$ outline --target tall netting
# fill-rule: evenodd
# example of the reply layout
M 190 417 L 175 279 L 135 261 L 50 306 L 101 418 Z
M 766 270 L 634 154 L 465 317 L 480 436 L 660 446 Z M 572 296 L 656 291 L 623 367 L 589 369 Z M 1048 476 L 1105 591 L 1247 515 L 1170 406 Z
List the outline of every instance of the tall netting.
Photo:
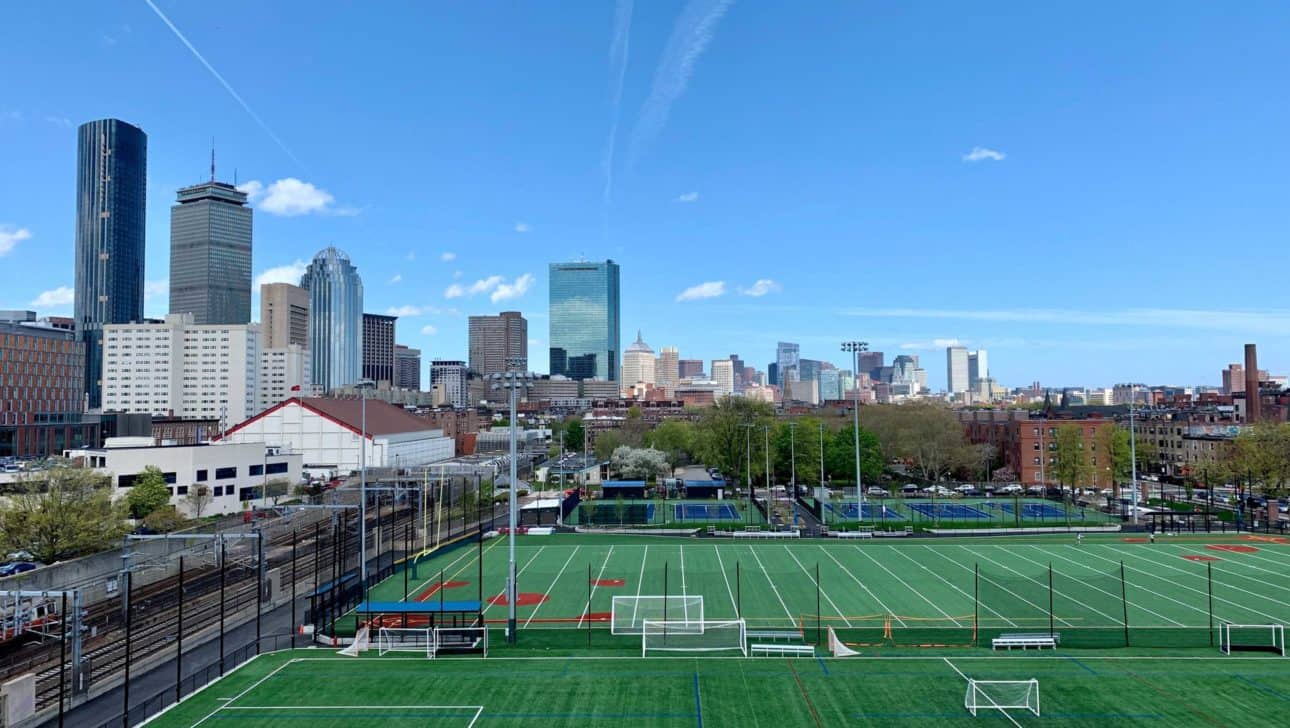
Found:
M 965 706 L 975 717 L 980 710 L 1004 710 L 1021 709 L 1028 710 L 1036 716 L 1040 716 L 1039 691 L 1039 684 L 1037 679 L 1021 681 L 985 681 L 969 679 L 965 696 Z
M 746 630 L 744 620 L 698 621 L 645 620 L 642 625 L 642 656 L 646 656 L 651 652 L 665 652 L 704 653 L 723 652 L 747 655 Z
M 697 595 L 646 595 L 642 596 L 615 596 L 612 601 L 611 622 L 611 633 L 617 635 L 631 635 L 642 634 L 647 620 L 663 621 L 671 625 L 691 623 L 702 623 L 704 619 L 704 597 Z

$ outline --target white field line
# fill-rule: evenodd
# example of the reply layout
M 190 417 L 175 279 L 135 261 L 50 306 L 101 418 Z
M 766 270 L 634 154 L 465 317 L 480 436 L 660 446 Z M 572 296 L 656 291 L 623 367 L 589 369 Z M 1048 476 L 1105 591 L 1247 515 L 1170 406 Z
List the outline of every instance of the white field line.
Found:
M 850 570 L 833 556 L 829 550 L 825 549 L 825 555 L 829 558 L 851 578 L 863 591 L 869 595 L 885 614 L 895 617 L 901 626 L 905 626 L 904 622 L 875 594 Z
M 1160 593 L 1139 585 L 1135 584 L 1134 589 L 1142 591 L 1156 596 L 1163 599 L 1208 616 L 1208 611 L 1166 595 Z M 1073 563 L 1078 563 L 1059 554 L 1037 545 L 1032 545 L 1032 547 L 1051 557 L 1055 557 Z M 1090 570 L 1092 568 L 1085 564 L 1078 564 Z M 1134 605 L 1133 601 L 1129 599 L 1129 605 Z M 1089 554 L 1100 559 L 1096 554 Z M 1144 609 L 1141 605 L 1135 605 Z
M 1287 572 L 1287 565 L 1282 564 L 1280 570 L 1266 568 L 1249 562 L 1246 558 L 1257 557 L 1257 554 L 1240 554 L 1241 559 L 1224 558 L 1222 562 L 1225 567 L 1240 567 L 1280 577 L 1285 579 Z M 1262 586 L 1290 592 L 1290 586 L 1269 583 L 1266 578 L 1255 574 L 1243 573 L 1231 569 L 1223 568 L 1221 573 L 1255 581 Z M 1181 549 L 1190 553 L 1205 556 L 1211 555 L 1197 549 L 1184 547 Z
M 1229 657 L 1189 656 L 1184 655 L 1130 656 L 1112 656 L 1081 654 L 1078 658 L 1082 661 L 1143 661 L 1147 662 L 1166 661 L 1210 662 L 1230 666 L 1233 660 Z M 641 661 L 640 656 L 591 656 L 587 657 L 569 656 L 491 657 L 485 658 L 454 658 L 453 664 L 466 663 L 467 659 L 497 661 Z M 1069 661 L 1069 655 L 1042 655 L 1031 653 L 1027 655 L 979 655 L 957 658 L 961 661 L 1003 661 L 1048 660 Z M 821 655 L 821 659 L 852 662 L 867 661 L 930 661 L 943 659 L 937 657 L 892 655 L 860 655 L 844 658 L 837 658 Z M 739 660 L 741 664 L 747 664 L 748 658 L 741 656 L 728 656 L 720 655 L 704 656 L 692 655 L 687 657 L 655 658 L 655 661 L 671 660 Z M 325 661 L 334 664 L 359 665 L 364 663 L 327 657 L 301 657 L 291 659 L 296 662 Z M 1286 658 L 1271 655 L 1265 656 L 1250 655 L 1239 658 L 1243 662 L 1266 661 L 1284 665 Z M 378 658 L 383 662 L 407 661 L 425 665 L 435 664 L 423 657 L 388 657 Z
M 1224 602 L 1238 608 L 1279 622 L 1285 620 L 1285 615 L 1276 616 L 1254 609 L 1243 603 L 1235 602 L 1215 594 L 1213 600 Z M 1200 573 L 1190 571 L 1168 564 L 1152 560 L 1138 555 L 1140 559 L 1154 566 L 1158 566 L 1192 576 L 1205 581 L 1206 577 Z M 1236 586 L 1219 582 L 1214 582 L 1219 585 L 1285 606 L 1282 602 Z M 1176 581 L 1170 581 L 1174 586 L 1205 595 L 1208 599 L 1208 591 L 1188 586 Z M 1165 578 L 1142 569 L 1128 565 L 1126 560 L 1125 568 L 1160 579 Z M 1113 563 L 1120 563 L 1089 551 L 1094 556 Z
M 773 592 L 777 599 L 780 603 L 791 623 L 795 626 L 797 625 L 797 619 L 788 608 L 777 588 L 774 582 L 769 575 L 758 555 L 756 550 L 751 545 L 747 545 L 750 551 L 757 562 Z
M 472 718 L 467 728 L 473 727 L 483 710 L 483 706 L 464 705 L 460 706 L 442 705 L 339 705 L 328 706 L 297 705 L 293 706 L 226 706 L 223 710 L 325 710 L 332 711 L 355 710 L 387 710 L 396 709 L 431 710 L 474 711 Z
M 832 600 L 817 579 L 815 575 L 808 571 L 787 545 L 783 545 L 786 551 L 803 572 L 812 582 L 837 615 L 842 617 L 848 627 L 852 626 L 851 622 Z
M 527 627 L 543 605 L 548 599 L 551 592 L 555 585 L 566 570 L 568 565 L 577 553 L 579 549 L 575 548 L 570 554 L 544 593 L 542 600 L 538 603 L 525 621 L 523 626 Z M 515 598 L 518 603 L 518 591 Z
M 934 602 L 926 597 L 922 592 L 912 586 L 876 559 L 865 550 L 853 544 L 854 548 L 880 568 L 907 588 L 945 617 L 950 619 L 957 626 L 962 626 L 958 619 L 956 619 Z
M 545 548 L 545 546 L 539 548 L 528 561 L 516 571 L 517 590 L 517 594 L 516 598 L 518 599 L 518 578 L 537 558 Z M 495 605 L 490 601 L 486 600 L 487 604 L 483 605 L 483 612 L 485 613 Z M 506 586 L 504 582 L 502 594 L 506 593 Z
M 1112 597 L 1117 601 L 1121 601 L 1121 595 L 1110 592 L 1088 583 L 1069 573 L 1063 573 L 1054 568 L 1054 574 L 1062 576 L 1090 589 Z M 1144 611 L 1180 627 L 1187 626 L 1180 622 L 1141 605 L 1135 605 L 1131 602 L 1127 602 L 1132 606 L 1136 606 Z M 1026 557 L 1016 550 L 1008 552 L 1035 565 L 1045 566 L 1043 563 Z M 1088 567 L 1080 563 L 1050 552 L 1049 556 L 1054 556 L 1074 565 L 1087 569 Z M 1121 624 L 1123 624 L 1123 620 L 1115 620 Z M 1086 604 L 1086 608 L 1093 609 Z
M 287 661 L 253 683 L 248 687 L 230 699 L 225 704 L 220 706 L 193 724 L 192 728 L 202 724 L 220 711 L 228 708 L 230 704 L 241 698 L 288 666 L 293 664 L 297 661 L 294 659 Z
M 599 582 L 602 578 L 605 570 L 613 552 L 614 546 L 611 545 L 600 570 L 596 577 L 596 582 L 591 587 L 588 603 L 578 623 L 580 629 L 583 623 L 589 616 L 595 592 L 599 585 Z
M 1015 597 L 1020 601 L 1025 603 L 1037 609 L 1044 614 L 1048 614 L 1048 610 L 1045 607 L 1038 605 L 995 581 L 982 575 L 981 580 L 992 584 L 1001 590 Z M 974 569 L 953 559 L 930 546 L 923 546 L 935 553 L 943 559 L 949 562 L 959 566 L 968 572 L 975 573 Z M 1070 623 L 1060 619 L 1065 624 L 1070 625 Z
M 1284 560 L 1276 558 L 1270 558 L 1264 554 L 1271 553 L 1283 553 L 1290 554 L 1290 550 L 1282 549 L 1267 549 L 1263 554 L 1253 553 L 1242 554 L 1242 563 L 1246 558 L 1266 562 L 1283 570 L 1273 572 L 1285 576 L 1290 564 Z M 1254 540 L 1247 543 L 1249 545 L 1259 547 L 1272 545 L 1276 545 Z
M 900 548 L 891 548 L 894 552 L 913 563 L 955 590 L 974 603 L 977 599 L 972 595 L 967 593 L 956 585 L 930 569 L 928 567 L 904 553 L 904 549 Z M 986 605 L 982 605 L 987 610 L 1014 627 L 1018 626 L 1006 616 Z
M 719 565 L 727 590 L 736 618 L 741 618 L 739 606 L 727 575 L 721 555 L 719 547 L 714 544 L 713 547 L 718 559 Z
M 1022 578 L 1032 582 L 1045 588 L 1050 588 L 1048 585 L 1032 577 L 1027 576 L 1016 570 L 987 556 L 978 553 L 966 547 L 959 547 L 977 557 L 985 559 L 1017 575 Z M 1112 621 L 1123 626 L 1122 620 L 1099 610 L 1089 605 L 1083 604 L 1087 609 Z M 1071 626 L 1070 622 L 1062 618 L 1053 616 L 1055 620 L 1061 621 Z M 1053 594 L 1063 594 L 1058 589 L 1052 588 Z M 1078 600 L 1072 599 L 1073 602 L 1079 603 Z M 1063 595 L 1069 598 L 1071 595 Z
M 649 546 L 646 545 L 642 555 L 640 572 L 638 576 L 638 584 L 636 592 L 637 599 L 633 602 L 632 625 L 637 624 L 638 611 L 640 602 L 641 588 L 643 584 L 643 576 L 648 558 L 648 552 Z M 611 627 L 613 618 L 611 614 Z
M 998 707 L 997 703 L 990 697 L 986 696 L 1001 714 L 1009 720 L 1012 724 L 1018 728 L 1021 728 L 1020 724 L 1014 719 L 1006 711 Z M 971 680 L 956 666 L 947 658 L 943 658 L 944 662 L 952 668 L 963 679 L 970 684 Z
M 436 582 L 437 577 L 439 573 L 449 572 L 463 557 L 470 556 L 469 561 L 456 571 L 451 573 L 452 577 L 457 576 L 468 567 L 475 562 L 479 554 L 477 549 L 469 549 L 468 553 L 464 553 L 450 563 L 434 576 L 428 579 L 420 585 L 409 591 L 409 596 L 421 593 L 424 588 Z M 502 539 L 495 539 L 493 543 L 483 549 L 485 554 L 502 542 Z M 480 590 L 482 593 L 482 584 Z

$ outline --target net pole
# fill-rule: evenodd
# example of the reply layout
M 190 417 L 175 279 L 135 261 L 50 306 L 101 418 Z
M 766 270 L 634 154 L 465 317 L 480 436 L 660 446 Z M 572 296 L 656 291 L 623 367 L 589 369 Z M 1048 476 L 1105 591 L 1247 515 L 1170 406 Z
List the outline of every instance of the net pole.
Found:
M 979 587 L 980 583 L 979 570 L 979 562 L 974 563 L 974 585 L 973 604 L 974 608 L 973 631 L 973 646 L 977 645 L 979 633 L 979 609 L 980 605 L 979 596 Z
M 741 600 L 741 580 L 740 565 L 739 561 L 736 561 L 736 613 L 742 619 Z
M 290 625 L 291 629 L 291 648 L 294 649 L 296 645 L 297 619 L 296 620 L 297 604 L 297 594 L 296 592 L 298 577 L 297 545 L 299 540 L 298 535 L 298 529 L 293 528 L 292 541 L 291 582 L 291 621 Z
M 183 586 L 185 574 L 185 567 L 184 556 L 180 554 L 178 565 L 178 580 L 176 586 L 177 621 L 176 644 L 176 703 L 182 698 L 182 670 L 184 613 L 183 604 Z M 60 680 L 60 725 L 62 724 L 61 719 L 61 677 Z M 65 602 L 64 604 L 64 620 L 66 619 Z
M 59 728 L 63 728 L 65 715 L 64 707 L 65 701 L 67 668 L 66 647 L 67 628 L 69 620 L 67 610 L 67 594 L 65 590 L 61 597 L 61 608 L 60 615 L 61 627 L 59 640 L 60 644 L 59 679 L 58 687 L 59 703 L 58 722 Z M 176 702 L 178 702 L 179 694 L 179 681 L 177 681 L 176 694 Z M 181 585 L 182 583 L 182 564 L 183 556 L 180 557 Z
M 1129 623 L 1127 603 L 1127 586 L 1125 576 L 1125 569 L 1123 560 L 1120 561 L 1120 574 L 1122 603 L 1124 628 L 1125 646 L 1130 646 L 1130 640 Z
M 132 658 L 131 647 L 133 605 L 131 600 L 132 584 L 132 572 L 127 570 L 124 575 L 124 582 L 125 612 L 124 619 L 125 647 L 124 680 L 122 685 L 123 703 L 123 726 L 129 728 L 130 724 L 129 716 L 130 700 L 131 665 Z M 223 616 L 221 603 L 221 674 L 223 673 L 222 626 Z
M 663 621 L 666 622 L 668 617 L 667 615 L 668 593 L 668 562 L 665 562 L 664 570 L 663 591 Z
M 589 649 L 591 646 L 591 620 L 592 588 L 592 572 L 591 563 L 588 561 L 587 570 L 588 581 L 587 579 L 588 589 L 586 613 L 587 619 L 587 643 Z
M 405 524 L 404 545 L 404 566 L 403 570 L 404 592 L 404 602 L 408 602 L 409 591 L 408 576 L 408 565 L 407 561 L 410 555 L 410 524 Z
M 440 610 L 439 617 L 442 619 L 444 608 L 444 572 L 442 568 L 439 577 L 439 588 L 438 590 L 439 594 Z M 513 596 L 518 602 L 518 593 Z M 432 626 L 434 626 L 432 619 Z
M 1053 590 L 1053 571 L 1051 561 L 1048 566 L 1048 584 L 1049 606 L 1050 638 L 1055 634 L 1053 606 L 1054 601 Z
M 820 625 L 821 619 L 821 590 L 818 561 L 815 566 L 816 605 L 816 615 L 817 619 L 816 626 L 816 645 L 820 644 L 821 629 Z
M 1210 646 L 1212 647 L 1214 643 L 1214 624 L 1213 601 L 1212 562 L 1207 562 L 1207 579 L 1208 601 L 1209 630 Z

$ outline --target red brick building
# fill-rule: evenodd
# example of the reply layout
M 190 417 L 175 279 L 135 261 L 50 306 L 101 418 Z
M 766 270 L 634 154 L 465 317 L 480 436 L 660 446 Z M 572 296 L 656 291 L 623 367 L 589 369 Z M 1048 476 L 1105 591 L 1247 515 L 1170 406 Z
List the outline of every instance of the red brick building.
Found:
M 1020 482 L 1027 485 L 1045 483 L 1058 486 L 1056 454 L 1057 429 L 1066 426 L 1080 427 L 1082 439 L 1092 467 L 1093 482 L 1073 484 L 1077 486 L 1111 487 L 1110 462 L 1106 454 L 1098 452 L 1099 432 L 1105 428 L 1117 426 L 1111 418 L 1098 416 L 1084 418 L 1034 417 L 1026 410 L 963 410 L 958 413 L 968 441 L 973 444 L 988 443 L 994 445 L 998 454 L 996 465 L 1001 460 L 1003 467 L 1015 474 Z
M 0 322 L 0 456 L 40 456 L 58 455 L 67 448 L 97 445 L 98 424 L 84 421 L 83 409 L 85 356 L 84 345 L 76 340 L 74 332 L 19 322 L 34 322 L 34 314 L 19 318 L 10 316 Z

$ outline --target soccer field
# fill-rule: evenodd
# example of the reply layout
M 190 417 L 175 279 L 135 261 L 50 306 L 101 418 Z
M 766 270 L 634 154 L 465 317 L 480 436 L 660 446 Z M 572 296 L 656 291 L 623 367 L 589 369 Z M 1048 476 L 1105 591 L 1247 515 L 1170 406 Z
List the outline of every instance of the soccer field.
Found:
M 424 725 L 467 728 L 472 726 L 759 727 L 866 725 L 971 725 L 981 720 L 997 725 L 1283 726 L 1290 703 L 1290 661 L 1277 657 L 1194 658 L 1125 656 L 972 656 L 826 659 L 526 658 L 440 659 L 375 657 L 344 658 L 314 649 L 264 655 L 155 718 L 151 724 L 158 727 L 234 724 L 248 727 L 290 725 L 400 728 Z M 967 680 L 1039 680 L 1040 717 L 1024 710 L 982 711 L 976 719 L 963 707 Z

